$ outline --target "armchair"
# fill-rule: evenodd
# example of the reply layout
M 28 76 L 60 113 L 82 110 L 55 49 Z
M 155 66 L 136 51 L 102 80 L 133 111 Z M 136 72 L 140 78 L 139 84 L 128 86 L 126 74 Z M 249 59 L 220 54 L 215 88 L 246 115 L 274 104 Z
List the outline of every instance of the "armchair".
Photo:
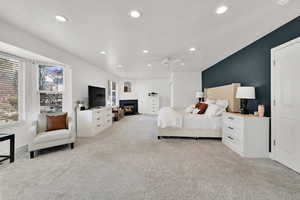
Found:
M 63 129 L 50 131 L 46 131 L 47 127 L 47 119 L 46 114 L 40 114 L 38 119 L 35 123 L 36 127 L 36 131 L 33 133 L 30 144 L 29 145 L 30 159 L 34 158 L 35 152 L 36 151 L 38 150 L 47 148 L 66 144 L 70 144 L 71 149 L 75 148 L 74 147 L 75 137 L 75 131 L 73 130 L 71 117 L 67 117 L 67 129 Z

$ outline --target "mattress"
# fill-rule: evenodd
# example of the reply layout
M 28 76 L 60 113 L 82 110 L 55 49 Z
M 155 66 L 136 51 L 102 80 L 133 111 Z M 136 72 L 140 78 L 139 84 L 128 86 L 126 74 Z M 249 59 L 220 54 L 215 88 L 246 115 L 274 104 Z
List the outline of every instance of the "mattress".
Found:
M 187 113 L 182 113 L 183 117 L 183 124 L 182 128 L 187 129 L 193 129 L 212 130 L 221 130 L 222 128 L 222 116 L 212 116 L 202 115 Z

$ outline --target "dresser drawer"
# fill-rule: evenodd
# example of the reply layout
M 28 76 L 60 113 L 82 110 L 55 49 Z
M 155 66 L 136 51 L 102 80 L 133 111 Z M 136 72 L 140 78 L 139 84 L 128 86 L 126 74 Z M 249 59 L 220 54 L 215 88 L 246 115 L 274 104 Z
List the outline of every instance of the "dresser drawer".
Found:
M 223 118 L 223 123 L 228 125 L 229 126 L 237 128 L 240 128 L 241 129 L 243 125 L 243 119 L 242 119 L 238 117 L 229 115 L 225 115 Z
M 224 122 L 222 130 L 225 135 L 226 133 L 234 137 L 236 140 L 243 141 L 243 129 L 237 126 L 225 124 Z
M 231 149 L 236 152 L 240 154 L 244 153 L 243 152 L 243 144 L 235 140 L 229 136 L 225 137 L 223 137 L 222 140 L 223 143 Z

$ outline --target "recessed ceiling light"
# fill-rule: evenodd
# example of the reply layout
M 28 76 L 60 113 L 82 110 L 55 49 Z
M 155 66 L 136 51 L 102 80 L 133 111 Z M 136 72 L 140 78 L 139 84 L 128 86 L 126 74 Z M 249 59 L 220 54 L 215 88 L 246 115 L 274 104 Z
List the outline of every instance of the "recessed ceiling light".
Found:
M 149 67 L 153 66 L 151 64 L 147 64 L 148 68 Z
M 100 54 L 105 55 L 106 55 L 106 52 L 105 51 L 101 51 Z
M 195 47 L 192 47 L 188 50 L 192 52 L 196 51 L 196 48 Z
M 64 16 L 60 15 L 56 15 L 58 16 L 55 16 L 56 20 L 60 22 L 67 22 L 68 20 L 68 18 Z
M 141 16 L 141 12 L 140 12 L 136 10 L 132 10 L 131 12 L 130 10 L 130 16 L 133 18 L 140 18 Z
M 277 0 L 277 4 L 281 6 L 283 6 L 289 3 L 289 0 Z
M 186 63 L 181 63 L 181 66 L 184 66 L 185 64 Z
M 227 12 L 228 8 L 227 6 L 221 6 L 216 9 L 216 14 L 220 14 L 218 15 L 223 14 L 226 12 Z
M 143 53 L 147 54 L 148 52 L 149 54 L 149 50 L 143 50 Z
M 117 65 L 117 68 L 123 68 L 125 66 L 121 65 Z

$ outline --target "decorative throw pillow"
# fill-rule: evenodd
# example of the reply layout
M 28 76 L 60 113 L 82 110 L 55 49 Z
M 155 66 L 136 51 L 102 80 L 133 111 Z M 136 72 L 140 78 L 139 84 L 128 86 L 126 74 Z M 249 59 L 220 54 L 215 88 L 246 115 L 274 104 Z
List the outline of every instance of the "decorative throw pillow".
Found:
M 66 113 L 62 115 L 48 116 L 47 117 L 47 130 L 45 131 L 51 131 L 63 129 L 67 129 L 67 115 Z
M 204 114 L 206 111 L 208 107 L 208 104 L 202 103 L 201 102 L 198 106 L 198 109 L 201 110 L 197 113 L 200 114 Z

